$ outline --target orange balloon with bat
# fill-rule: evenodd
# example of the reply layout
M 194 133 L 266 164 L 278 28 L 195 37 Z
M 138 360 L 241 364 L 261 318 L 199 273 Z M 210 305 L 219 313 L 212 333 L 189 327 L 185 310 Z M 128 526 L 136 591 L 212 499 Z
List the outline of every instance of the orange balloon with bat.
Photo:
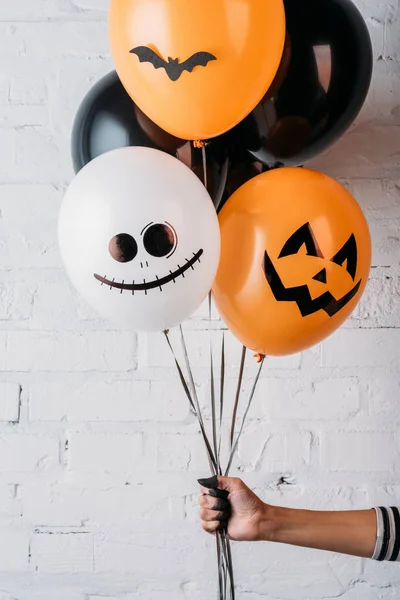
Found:
M 111 0 L 109 23 L 111 49 L 117 72 L 124 86 L 135 102 L 155 123 L 173 135 L 188 140 L 202 140 L 215 137 L 231 129 L 251 112 L 266 93 L 276 74 L 281 60 L 285 38 L 285 16 L 283 0 Z
M 281 168 L 259 175 L 240 188 L 228 201 L 219 215 L 222 239 L 221 261 L 213 289 L 215 301 L 222 317 L 230 329 L 244 345 L 262 355 L 286 355 L 301 351 L 323 340 L 337 329 L 350 315 L 359 301 L 367 283 L 371 262 L 371 241 L 368 225 L 360 208 L 353 196 L 338 182 L 322 174 L 302 168 Z

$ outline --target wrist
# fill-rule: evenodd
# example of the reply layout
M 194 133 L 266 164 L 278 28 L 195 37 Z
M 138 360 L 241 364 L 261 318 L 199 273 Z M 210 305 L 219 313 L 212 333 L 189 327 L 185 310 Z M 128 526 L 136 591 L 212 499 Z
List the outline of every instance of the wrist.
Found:
M 303 518 L 300 523 L 296 517 L 300 511 L 295 511 L 291 509 L 264 504 L 260 526 L 260 531 L 259 540 L 282 543 L 286 543 L 287 539 L 286 538 L 306 525 L 304 517 L 307 514 L 306 511 L 301 511 L 303 514 Z
M 263 503 L 260 513 L 260 517 L 257 537 L 255 541 L 277 541 L 278 531 L 281 526 L 282 520 L 282 516 L 281 512 L 283 509 Z

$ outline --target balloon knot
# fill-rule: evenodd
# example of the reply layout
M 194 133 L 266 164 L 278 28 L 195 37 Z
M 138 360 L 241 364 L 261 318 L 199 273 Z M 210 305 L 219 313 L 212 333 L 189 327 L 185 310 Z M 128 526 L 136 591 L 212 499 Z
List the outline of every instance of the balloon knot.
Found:
M 193 143 L 194 148 L 196 148 L 200 149 L 204 147 L 206 145 L 204 141 L 200 140 L 197 140 L 193 141 Z
M 259 364 L 265 359 L 265 355 L 264 354 L 256 353 L 258 354 L 254 354 L 254 358 L 255 358 L 257 363 Z

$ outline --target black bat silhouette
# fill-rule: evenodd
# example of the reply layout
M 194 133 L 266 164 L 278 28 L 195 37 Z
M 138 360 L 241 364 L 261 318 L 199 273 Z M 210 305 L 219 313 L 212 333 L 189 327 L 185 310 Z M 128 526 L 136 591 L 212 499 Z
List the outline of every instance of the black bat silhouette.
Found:
M 168 62 L 161 58 L 157 53 L 147 46 L 138 46 L 129 52 L 138 56 L 140 63 L 145 62 L 151 63 L 155 69 L 164 68 L 171 81 L 177 81 L 184 71 L 192 72 L 195 67 L 200 66 L 206 67 L 210 61 L 217 60 L 215 56 L 208 52 L 197 52 L 185 61 L 179 64 L 179 59 L 168 58 Z

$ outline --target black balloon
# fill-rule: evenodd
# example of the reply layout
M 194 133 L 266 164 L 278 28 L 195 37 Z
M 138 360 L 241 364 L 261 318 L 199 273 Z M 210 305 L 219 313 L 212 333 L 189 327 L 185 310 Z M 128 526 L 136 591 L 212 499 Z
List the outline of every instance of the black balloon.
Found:
M 253 159 L 249 154 L 244 151 L 234 151 L 231 149 L 229 160 L 229 165 L 225 189 L 220 202 L 216 207 L 218 214 L 230 197 L 241 187 L 251 179 L 257 176 L 265 170 L 268 170 L 263 164 Z
M 339 139 L 352 123 L 362 107 L 368 92 L 371 80 L 373 60 L 371 40 L 365 23 L 360 13 L 350 0 L 285 0 L 287 24 L 287 37 L 281 65 L 275 80 L 263 100 L 249 116 L 231 132 L 231 138 L 237 145 L 250 151 L 255 159 L 270 167 L 279 162 L 285 165 L 298 166 L 318 155 Z
M 116 149 L 129 146 L 143 146 L 161 150 L 175 156 L 184 163 L 204 182 L 203 157 L 202 150 L 194 147 L 192 142 L 177 138 L 164 131 L 149 119 L 136 105 L 124 89 L 116 72 L 111 72 L 94 85 L 83 100 L 74 121 L 71 146 L 74 170 L 77 174 L 87 163 L 104 153 Z M 207 174 L 207 187 L 215 202 L 219 203 L 225 188 L 227 173 L 227 148 L 222 138 L 216 138 L 207 145 L 206 152 Z

